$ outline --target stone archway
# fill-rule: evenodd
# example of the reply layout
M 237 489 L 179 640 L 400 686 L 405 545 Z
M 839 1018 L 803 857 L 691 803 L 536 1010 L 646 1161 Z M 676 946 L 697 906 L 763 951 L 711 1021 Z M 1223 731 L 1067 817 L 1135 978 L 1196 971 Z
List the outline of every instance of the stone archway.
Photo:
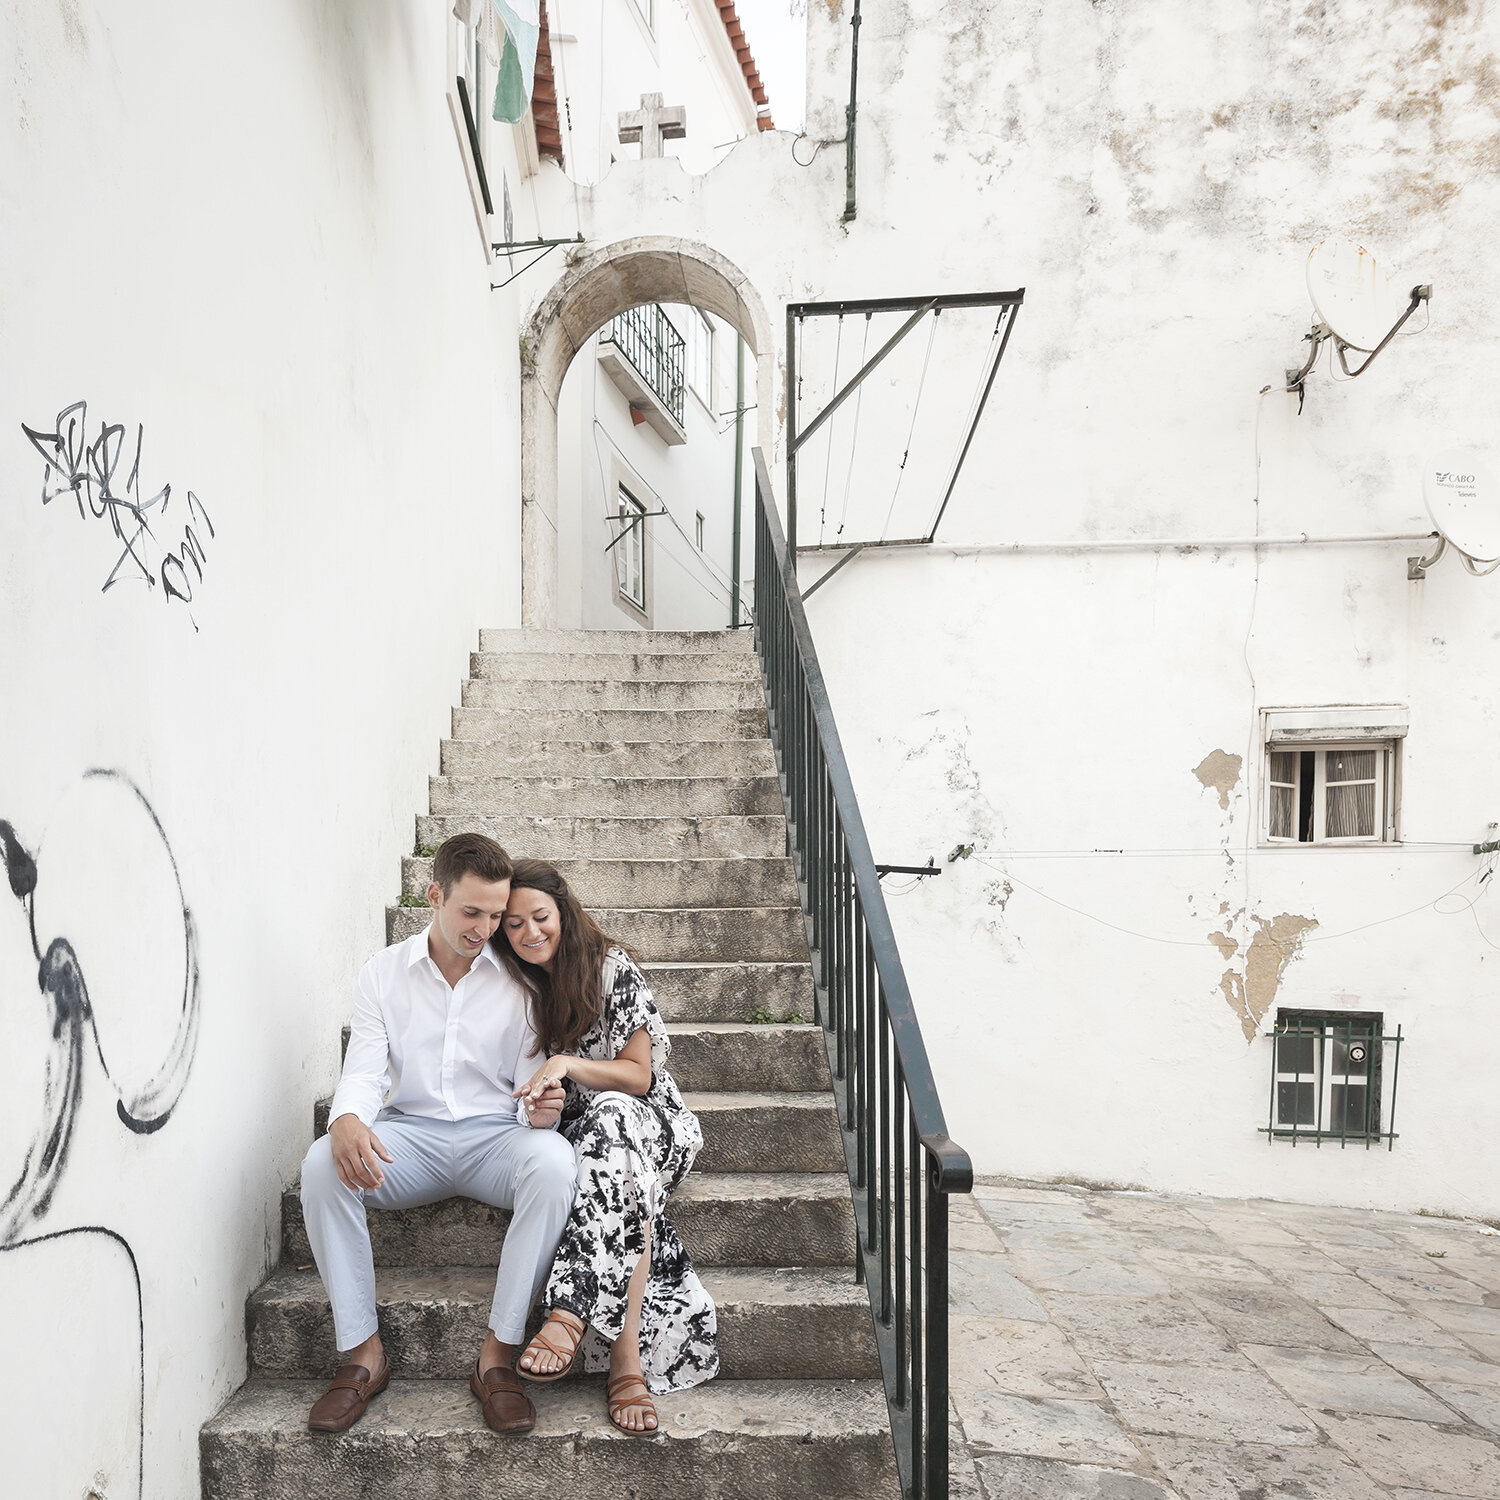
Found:
M 558 406 L 565 374 L 576 353 L 614 316 L 651 301 L 695 305 L 731 323 L 756 357 L 757 442 L 770 455 L 776 438 L 774 337 L 762 302 L 745 274 L 717 252 L 701 244 L 669 236 L 635 237 L 606 245 L 583 256 L 548 290 L 526 328 L 522 349 L 521 396 L 521 624 L 529 628 L 552 628 L 556 622 L 558 559 Z

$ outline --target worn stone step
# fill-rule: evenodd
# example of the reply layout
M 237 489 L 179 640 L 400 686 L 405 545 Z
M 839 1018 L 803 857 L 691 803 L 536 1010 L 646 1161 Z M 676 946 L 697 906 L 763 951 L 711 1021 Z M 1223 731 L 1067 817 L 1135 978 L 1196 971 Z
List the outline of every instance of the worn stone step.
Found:
M 780 784 L 774 776 L 707 776 L 645 777 L 429 777 L 429 813 L 436 815 L 502 814 L 512 816 L 623 816 L 656 817 L 777 815 L 783 812 Z
M 533 741 L 452 739 L 440 743 L 440 772 L 449 776 L 631 777 L 692 776 L 775 776 L 777 769 L 769 739 L 732 738 L 716 740 L 666 742 L 647 740 L 614 743 L 604 740 Z
M 872 1332 L 868 1295 L 848 1269 L 707 1268 L 701 1276 L 716 1305 L 721 1379 L 879 1378 L 880 1369 Z M 496 1277 L 492 1267 L 384 1268 L 377 1274 L 376 1299 L 382 1338 L 394 1371 L 403 1379 L 464 1379 L 484 1337 Z M 249 1362 L 253 1377 L 327 1378 L 336 1346 L 328 1298 L 317 1272 L 280 1268 L 250 1296 L 248 1307 Z
M 585 680 L 604 679 L 661 682 L 760 682 L 758 658 L 745 653 L 676 651 L 656 652 L 646 647 L 636 651 L 576 652 L 481 651 L 470 654 L 470 674 L 473 679 L 497 680 Z
M 750 1092 L 687 1092 L 684 1103 L 697 1115 L 705 1139 L 695 1166 L 708 1173 L 785 1171 L 804 1172 L 835 1172 L 845 1167 L 832 1093 Z M 331 1099 L 323 1097 L 314 1104 L 314 1135 L 320 1137 L 327 1132 Z
M 814 1093 L 831 1089 L 822 1029 L 816 1025 L 687 1022 L 668 1022 L 671 1045 L 670 1072 L 682 1090 L 694 1092 L 735 1092 Z
M 586 906 L 691 907 L 772 905 L 789 906 L 798 903 L 799 894 L 791 861 L 784 856 L 766 859 L 570 859 L 556 862 L 576 895 Z M 408 856 L 402 860 L 402 889 L 407 895 L 425 896 L 432 879 L 432 859 Z
M 852 1264 L 855 1229 L 848 1177 L 845 1173 L 811 1174 L 789 1172 L 712 1174 L 693 1171 L 670 1200 L 669 1214 L 696 1265 L 843 1266 Z M 469 1199 L 453 1198 L 432 1204 L 398 1211 L 369 1210 L 369 1222 L 376 1265 L 414 1266 L 496 1266 L 508 1213 Z M 282 1203 L 282 1260 L 292 1268 L 312 1265 L 297 1186 L 285 1191 Z
M 769 728 L 764 703 L 746 709 L 625 709 L 594 708 L 498 709 L 455 707 L 451 712 L 451 736 L 456 740 L 511 742 L 569 741 L 655 742 L 665 745 L 691 741 L 752 740 L 766 738 Z
M 433 850 L 447 838 L 462 832 L 480 832 L 496 839 L 514 855 L 561 861 L 588 858 L 771 858 L 786 853 L 786 824 L 782 815 L 705 815 L 678 817 L 547 816 L 532 817 L 469 813 L 419 816 L 416 821 L 416 846 Z
M 479 642 L 481 652 L 555 652 L 559 653 L 598 652 L 715 652 L 725 654 L 754 655 L 753 630 L 677 631 L 495 629 L 485 628 L 480 631 Z
M 808 951 L 801 907 L 733 907 L 658 909 L 594 908 L 593 915 L 605 932 L 635 953 L 643 961 L 711 961 L 758 960 L 807 961 Z M 387 907 L 387 941 L 392 944 L 425 929 L 431 910 L 425 907 Z
M 690 682 L 620 680 L 609 678 L 585 679 L 476 679 L 463 683 L 461 703 L 464 707 L 497 709 L 518 708 L 542 711 L 564 709 L 709 710 L 753 709 L 764 706 L 763 690 L 758 680 Z
M 595 1496 L 603 1500 L 759 1500 L 815 1496 L 822 1500 L 889 1500 L 899 1494 L 884 1388 L 880 1381 L 715 1381 L 656 1400 L 660 1429 L 653 1439 L 631 1438 L 614 1430 L 605 1415 L 603 1379 L 590 1376 L 536 1388 L 538 1426 L 523 1438 L 495 1435 L 486 1428 L 466 1382 L 399 1379 L 371 1403 L 361 1423 L 342 1435 L 311 1434 L 306 1416 L 324 1381 L 250 1380 L 200 1431 L 200 1471 L 202 1500 L 367 1500 L 373 1496 L 400 1496 L 404 1500 L 549 1500 Z
M 746 1022 L 756 1017 L 800 1017 L 809 1022 L 814 1018 L 813 978 L 808 961 L 794 962 L 677 963 L 644 963 L 642 967 L 661 1012 L 668 1021 Z

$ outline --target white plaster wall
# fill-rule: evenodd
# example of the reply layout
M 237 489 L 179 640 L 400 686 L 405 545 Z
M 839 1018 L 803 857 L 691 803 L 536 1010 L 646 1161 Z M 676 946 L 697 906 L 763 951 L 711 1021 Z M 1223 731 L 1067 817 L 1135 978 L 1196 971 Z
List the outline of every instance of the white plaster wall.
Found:
M 1496 665 L 1500 588 L 1445 561 L 1420 585 L 1405 579 L 1409 542 L 1286 550 L 1252 550 L 893 554 L 856 561 L 808 606 L 879 859 L 916 863 L 968 841 L 992 850 L 1131 852 L 961 864 L 891 904 L 954 1132 L 982 1169 L 1465 1213 L 1500 1211 L 1500 1113 L 1483 1064 L 1496 1045 L 1494 896 L 1468 911 L 1433 899 L 1479 871 L 1464 847 L 1500 815 Z M 1423 454 L 1455 438 L 1486 450 L 1498 358 L 1485 263 L 1497 230 L 1495 32 L 1484 11 L 1404 3 L 1264 6 L 952 5 L 926 0 L 865 15 L 860 60 L 858 217 L 841 224 L 849 4 L 810 7 L 809 139 L 797 146 L 775 133 L 740 143 L 713 173 L 691 178 L 675 162 L 621 163 L 581 199 L 586 234 L 598 244 L 650 229 L 708 244 L 743 269 L 769 308 L 794 299 L 1027 288 L 989 414 L 941 535 L 982 545 L 1149 538 L 1426 531 L 1418 473 Z M 1274 1004 L 1380 1010 L 1406 1033 L 1393 1153 L 1295 1151 L 1264 1142 L 1269 1044 L 1247 1040 L 1220 987 L 1226 965 L 1208 939 L 1232 915 L 1237 939 L 1283 912 L 1320 923 L 1286 967 Z M 1244 778 L 1225 812 L 1191 772 L 1212 749 L 1251 756 L 1261 706 L 1332 701 L 1408 704 L 1400 848 L 1258 853 Z M 1396 268 L 1400 286 L 1434 283 L 1431 328 L 1394 344 L 1358 383 L 1311 379 L 1305 408 L 1276 392 L 1313 317 L 1302 278 L 1307 249 L 1330 233 L 1362 238 Z M 983 338 L 969 333 L 934 367 L 925 400 L 949 417 L 967 407 Z M 939 443 L 909 470 L 897 519 L 923 519 L 949 454 Z M 892 361 L 886 395 L 915 390 L 920 360 Z M 870 474 L 865 522 L 878 534 L 889 483 Z M 833 363 L 826 350 L 807 356 L 809 410 Z M 813 524 L 804 470 L 802 540 Z
M 666 630 L 720 629 L 729 625 L 731 604 L 734 430 L 730 419 L 719 420 L 690 385 L 683 400 L 687 443 L 670 447 L 647 425 L 632 422 L 628 401 L 597 361 L 597 340 L 576 357 L 564 381 L 559 404 L 559 622 L 560 628 L 612 629 L 646 628 L 639 613 L 619 599 L 614 554 L 603 551 L 620 529 L 605 520 L 615 512 L 615 459 L 640 479 L 633 492 L 653 511 L 665 507 L 670 514 L 646 520 L 647 590 L 651 628 Z M 715 318 L 716 409 L 729 412 L 735 404 L 734 330 Z M 705 518 L 704 548 L 697 550 L 695 523 L 700 510 Z
M 512 293 L 492 294 L 446 101 L 442 8 L 393 3 L 121 6 L 29 0 L 0 17 L 7 99 L 0 138 L 0 638 L 3 648 L 0 814 L 38 861 L 37 939 L 68 938 L 82 963 L 103 1060 L 87 1036 L 76 1125 L 50 1207 L 16 1231 L 21 1238 L 101 1225 L 129 1241 L 143 1282 L 141 1353 L 128 1260 L 116 1239 L 79 1235 L 0 1253 L 0 1442 L 9 1494 L 39 1496 L 134 1496 L 142 1404 L 146 1496 L 197 1495 L 197 1429 L 244 1376 L 244 1298 L 278 1254 L 280 1197 L 311 1137 L 311 1103 L 331 1085 L 357 967 L 383 940 L 382 921 L 478 626 L 518 620 L 516 309 Z M 180 540 L 188 489 L 200 496 L 214 527 L 190 608 L 135 579 L 100 592 L 120 551 L 106 520 L 83 520 L 67 495 L 42 506 L 43 463 L 22 433 L 85 399 L 91 439 L 102 421 L 144 426 L 144 493 L 173 485 L 148 558 Z M 44 1111 L 50 1026 L 22 905 L 0 889 L 0 1189 L 9 1190 Z M 116 1117 L 114 1088 L 139 1086 L 164 1059 L 183 1000 L 184 936 L 166 852 L 126 787 L 84 773 L 112 767 L 137 784 L 160 818 L 197 931 L 202 1019 L 178 1105 L 156 1134 L 131 1134 Z

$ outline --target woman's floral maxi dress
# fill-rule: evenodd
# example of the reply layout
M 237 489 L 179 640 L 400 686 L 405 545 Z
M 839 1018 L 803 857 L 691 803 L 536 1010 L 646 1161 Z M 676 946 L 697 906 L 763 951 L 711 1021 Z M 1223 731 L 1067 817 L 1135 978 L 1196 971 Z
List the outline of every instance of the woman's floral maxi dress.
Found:
M 664 1209 L 669 1196 L 688 1171 L 703 1142 L 701 1129 L 665 1068 L 671 1043 L 644 976 L 622 949 L 611 948 L 603 964 L 601 1017 L 578 1045 L 578 1057 L 613 1061 L 636 1032 L 645 1027 L 650 1038 L 652 1081 L 645 1096 L 589 1089 L 568 1077 L 560 1130 L 574 1146 L 579 1166 L 575 1204 L 558 1245 L 546 1294 L 548 1307 L 567 1309 L 590 1325 L 584 1341 L 584 1369 L 607 1370 L 610 1344 L 620 1334 L 626 1311 L 630 1276 L 644 1249 L 646 1222 L 651 1228 L 651 1261 L 640 1320 L 641 1361 L 648 1388 L 656 1394 L 682 1389 L 710 1379 L 718 1370 L 715 1309 Z

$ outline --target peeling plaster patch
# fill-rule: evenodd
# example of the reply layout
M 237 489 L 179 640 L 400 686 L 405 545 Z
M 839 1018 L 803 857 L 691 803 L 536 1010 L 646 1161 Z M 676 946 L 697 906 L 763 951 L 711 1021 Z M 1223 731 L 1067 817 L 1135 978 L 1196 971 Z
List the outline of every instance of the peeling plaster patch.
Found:
M 1315 918 L 1283 913 L 1270 920 L 1257 916 L 1250 918 L 1257 929 L 1245 953 L 1243 974 L 1232 968 L 1223 973 L 1219 987 L 1239 1021 L 1247 1041 L 1254 1040 L 1262 1021 L 1274 1002 L 1287 967 L 1299 954 L 1306 935 L 1320 924 Z M 1238 942 L 1224 934 L 1214 933 L 1209 939 L 1227 960 L 1238 951 Z
M 1221 810 L 1228 810 L 1231 793 L 1239 781 L 1243 758 L 1237 754 L 1231 754 L 1220 749 L 1211 752 L 1192 772 L 1204 787 L 1218 791 Z

